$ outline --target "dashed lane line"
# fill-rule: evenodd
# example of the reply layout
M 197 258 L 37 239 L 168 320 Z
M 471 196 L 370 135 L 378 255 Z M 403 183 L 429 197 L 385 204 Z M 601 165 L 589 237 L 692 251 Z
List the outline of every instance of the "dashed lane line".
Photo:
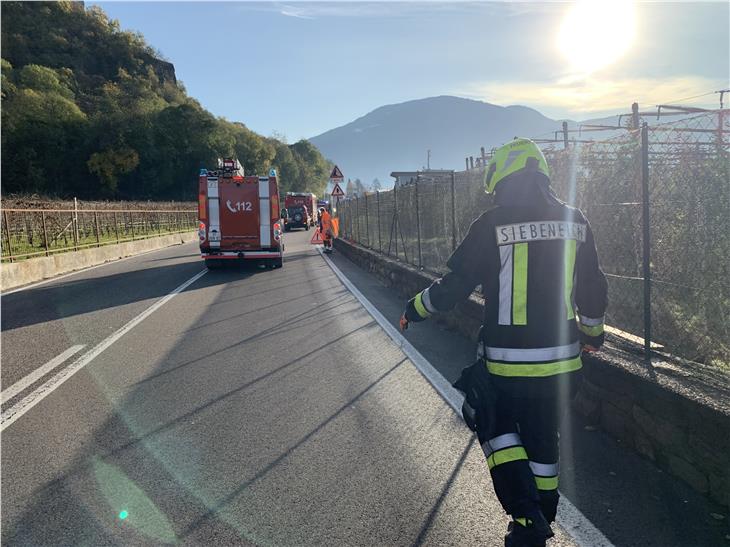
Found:
M 318 251 L 338 278 L 357 299 L 401 350 L 407 355 L 421 373 L 460 418 L 463 395 L 452 386 L 446 379 L 380 312 L 355 286 L 322 250 L 319 246 Z M 609 539 L 599 530 L 565 497 L 561 496 L 557 520 L 559 525 L 582 547 L 615 547 Z
M 3 391 L 0 397 L 0 402 L 3 404 L 10 399 L 14 397 L 21 392 L 67 360 L 72 356 L 77 353 L 85 347 L 85 345 L 74 345 L 56 357 L 52 359 L 23 378 L 8 388 Z
M 59 372 L 7 410 L 0 417 L 0 431 L 3 431 L 18 420 L 22 416 L 54 391 L 77 372 L 93 361 L 96 357 L 158 309 L 197 280 L 207 273 L 207 269 L 199 272 L 153 304 L 105 339 L 70 365 Z

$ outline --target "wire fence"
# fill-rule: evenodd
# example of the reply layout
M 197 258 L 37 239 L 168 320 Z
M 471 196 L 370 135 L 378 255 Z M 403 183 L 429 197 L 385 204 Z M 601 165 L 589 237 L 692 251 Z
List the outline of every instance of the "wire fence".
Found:
M 197 226 L 197 209 L 164 210 L 150 209 L 87 209 L 3 208 L 0 226 L 0 246 L 2 250 L 2 261 L 12 262 L 25 259 L 76 250 L 195 230 Z
M 553 187 L 560 198 L 584 211 L 592 226 L 601 263 L 609 282 L 609 306 L 606 324 L 643 339 L 647 360 L 657 345 L 672 353 L 695 361 L 730 366 L 730 110 L 700 111 L 685 108 L 683 119 L 649 126 L 647 114 L 639 113 L 636 106 L 626 125 L 596 130 L 611 129 L 611 137 L 603 140 L 568 139 L 568 129 L 564 126 L 564 139 L 539 139 L 549 162 Z M 472 221 L 493 204 L 483 190 L 483 173 L 488 155 L 483 152 L 475 168 L 433 178 L 425 170 L 413 184 L 345 200 L 339 207 L 343 237 L 426 271 L 442 274 L 450 253 L 464 237 Z

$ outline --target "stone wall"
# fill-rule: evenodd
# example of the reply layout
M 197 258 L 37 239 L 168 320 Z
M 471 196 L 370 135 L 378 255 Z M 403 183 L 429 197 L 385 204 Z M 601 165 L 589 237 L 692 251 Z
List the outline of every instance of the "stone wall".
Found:
M 726 507 L 730 507 L 730 379 L 722 371 L 694 363 L 680 362 L 667 355 L 658 354 L 651 367 L 645 364 L 639 347 L 619 336 L 608 334 L 606 346 L 597 355 L 584 355 L 584 382 L 574 401 L 574 408 L 591 422 L 654 462 L 660 467 Z M 339 239 L 334 242 L 337 249 L 360 267 L 372 273 L 387 285 L 395 288 L 406 298 L 430 285 L 436 277 L 353 243 Z M 460 305 L 451 313 L 436 315 L 437 320 L 475 339 L 481 320 L 484 301 L 477 295 L 472 295 L 468 301 Z

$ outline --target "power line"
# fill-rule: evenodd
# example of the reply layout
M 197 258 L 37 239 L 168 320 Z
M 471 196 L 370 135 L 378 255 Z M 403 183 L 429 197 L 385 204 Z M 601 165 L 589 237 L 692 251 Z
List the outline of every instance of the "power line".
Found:
M 706 93 L 688 97 L 683 98 L 670 101 L 666 101 L 662 104 L 674 104 L 690 100 L 707 96 L 719 93 L 722 91 L 711 91 L 713 92 L 708 92 Z M 658 106 L 660 105 L 656 105 L 654 106 Z

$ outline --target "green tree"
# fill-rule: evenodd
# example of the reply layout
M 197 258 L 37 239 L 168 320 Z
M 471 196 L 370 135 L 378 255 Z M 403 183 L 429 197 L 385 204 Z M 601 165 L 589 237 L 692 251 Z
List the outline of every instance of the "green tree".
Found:
M 326 183 L 329 164 L 308 140 L 288 145 L 284 137 L 264 138 L 240 123 L 214 117 L 186 93 L 184 86 L 176 80 L 174 68 L 137 33 L 125 32 L 97 6 L 85 9 L 81 2 L 4 2 L 2 8 L 2 152 L 3 192 L 30 192 L 89 198 L 100 197 L 158 199 L 194 199 L 198 168 L 213 166 L 217 157 L 236 156 L 249 174 L 264 174 L 273 166 L 279 168 L 283 189 L 320 192 Z
M 98 176 L 101 182 L 101 191 L 111 196 L 116 192 L 119 175 L 131 172 L 139 163 L 139 157 L 136 151 L 130 148 L 120 148 L 122 149 L 109 150 L 99 153 L 94 153 L 86 163 L 90 172 Z

